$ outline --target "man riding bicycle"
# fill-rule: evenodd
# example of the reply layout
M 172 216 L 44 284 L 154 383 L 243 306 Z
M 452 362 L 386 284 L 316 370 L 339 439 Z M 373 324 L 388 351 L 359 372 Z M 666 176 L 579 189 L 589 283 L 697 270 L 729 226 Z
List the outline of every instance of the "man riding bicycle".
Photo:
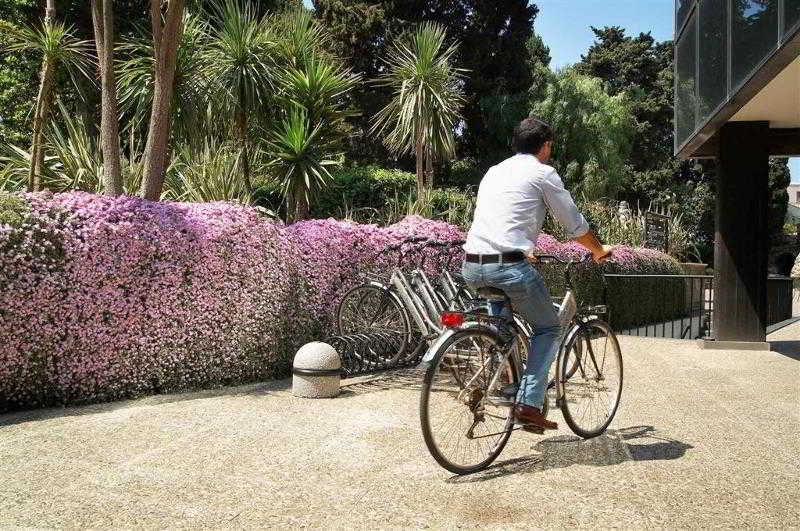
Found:
M 518 392 L 514 416 L 517 423 L 544 429 L 557 429 L 557 424 L 546 419 L 542 411 L 548 380 L 548 372 L 558 350 L 561 328 L 551 297 L 541 276 L 527 259 L 534 248 L 548 209 L 563 226 L 571 238 L 589 250 L 598 264 L 611 255 L 611 247 L 600 243 L 579 211 L 557 172 L 548 163 L 552 153 L 553 133 L 550 125 L 535 117 L 528 117 L 514 129 L 512 146 L 516 154 L 489 169 L 480 184 L 474 218 L 464 246 L 466 253 L 463 275 L 467 283 L 474 289 L 488 287 L 504 290 L 516 311 L 530 323 L 534 328 L 525 371 Z

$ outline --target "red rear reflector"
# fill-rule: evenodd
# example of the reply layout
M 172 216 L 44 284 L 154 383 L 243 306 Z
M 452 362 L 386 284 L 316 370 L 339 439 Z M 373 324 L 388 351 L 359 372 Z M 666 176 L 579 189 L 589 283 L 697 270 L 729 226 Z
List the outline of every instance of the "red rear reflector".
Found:
M 442 312 L 440 318 L 441 324 L 446 327 L 453 328 L 462 326 L 464 322 L 464 314 L 455 312 Z

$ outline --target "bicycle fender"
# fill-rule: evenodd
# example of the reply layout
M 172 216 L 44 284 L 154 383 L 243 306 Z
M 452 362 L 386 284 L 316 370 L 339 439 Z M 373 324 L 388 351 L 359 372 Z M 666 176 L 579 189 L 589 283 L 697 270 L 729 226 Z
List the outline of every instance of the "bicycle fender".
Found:
M 429 347 L 422 359 L 419 366 L 421 368 L 425 367 L 432 361 L 443 345 L 447 341 L 455 334 L 463 330 L 480 327 L 486 327 L 482 323 L 476 322 L 467 322 L 457 328 L 450 328 L 443 332 L 438 337 Z

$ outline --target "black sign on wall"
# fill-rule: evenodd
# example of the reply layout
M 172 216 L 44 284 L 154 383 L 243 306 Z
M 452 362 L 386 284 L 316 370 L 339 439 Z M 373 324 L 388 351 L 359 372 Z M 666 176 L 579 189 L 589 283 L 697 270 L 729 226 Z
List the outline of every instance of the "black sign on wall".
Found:
M 649 211 L 645 213 L 645 223 L 644 246 L 650 248 L 657 249 L 667 253 L 669 242 L 669 216 Z

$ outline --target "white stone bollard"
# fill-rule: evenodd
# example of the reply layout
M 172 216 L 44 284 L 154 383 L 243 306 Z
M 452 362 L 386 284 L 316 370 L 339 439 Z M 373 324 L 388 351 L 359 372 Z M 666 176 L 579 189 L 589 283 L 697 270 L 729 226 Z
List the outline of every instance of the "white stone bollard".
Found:
M 331 398 L 339 395 L 341 374 L 341 361 L 338 353 L 335 348 L 324 342 L 311 342 L 300 348 L 295 356 L 293 363 L 293 386 L 292 391 L 294 396 L 309 398 Z

